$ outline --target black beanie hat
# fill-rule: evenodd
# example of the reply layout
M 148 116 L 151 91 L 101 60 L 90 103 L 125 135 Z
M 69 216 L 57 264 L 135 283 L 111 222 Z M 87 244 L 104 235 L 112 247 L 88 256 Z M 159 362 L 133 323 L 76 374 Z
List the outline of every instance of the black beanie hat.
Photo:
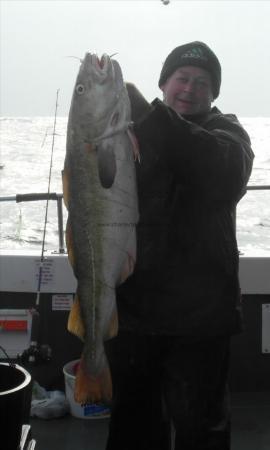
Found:
M 218 59 L 212 50 L 205 44 L 199 41 L 196 41 L 176 47 L 167 57 L 162 68 L 158 85 L 160 88 L 174 72 L 179 67 L 191 65 L 200 67 L 208 71 L 211 75 L 214 99 L 218 97 L 221 83 L 221 67 Z

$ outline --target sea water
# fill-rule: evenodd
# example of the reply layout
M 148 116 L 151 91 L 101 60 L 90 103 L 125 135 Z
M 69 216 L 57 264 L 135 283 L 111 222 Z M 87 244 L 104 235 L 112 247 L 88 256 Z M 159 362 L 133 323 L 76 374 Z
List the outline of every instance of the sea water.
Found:
M 17 194 L 54 192 L 61 193 L 62 189 L 61 171 L 63 167 L 65 153 L 67 117 L 57 117 L 54 139 L 53 144 L 54 117 L 2 117 L 0 121 L 1 130 L 0 151 L 0 197 L 13 197 Z M 0 249 L 41 249 L 45 225 L 46 201 L 16 203 L 14 200 L 0 202 Z M 249 191 L 239 203 L 237 209 L 237 235 L 239 247 L 242 253 L 249 252 L 262 254 L 270 252 L 270 190 Z M 270 118 L 242 118 L 240 121 L 249 134 L 252 142 L 252 147 L 255 154 L 254 166 L 249 185 L 270 185 Z M 56 202 L 51 200 L 48 205 L 45 240 L 45 250 L 58 250 L 57 210 Z M 67 214 L 63 206 L 65 224 Z M 49 175 L 51 171 L 50 184 Z

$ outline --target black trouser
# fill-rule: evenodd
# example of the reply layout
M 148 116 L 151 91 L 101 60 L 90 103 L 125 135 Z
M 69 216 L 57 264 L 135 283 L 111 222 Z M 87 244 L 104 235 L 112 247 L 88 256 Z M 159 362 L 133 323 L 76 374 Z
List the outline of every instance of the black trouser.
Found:
M 170 450 L 171 442 L 170 423 L 173 423 L 175 440 L 174 445 L 175 450 L 230 450 L 230 419 L 227 387 L 230 337 L 215 337 L 200 339 L 196 338 L 168 336 L 141 336 L 134 333 L 120 332 L 117 337 L 106 343 L 106 350 L 111 367 L 113 383 L 113 399 L 109 435 L 106 450 Z

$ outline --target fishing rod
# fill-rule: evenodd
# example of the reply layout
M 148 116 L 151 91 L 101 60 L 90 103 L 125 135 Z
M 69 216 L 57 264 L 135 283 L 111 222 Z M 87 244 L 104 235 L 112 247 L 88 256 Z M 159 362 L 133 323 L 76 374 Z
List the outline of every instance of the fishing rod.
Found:
M 43 234 L 41 254 L 39 269 L 38 282 L 37 294 L 36 299 L 36 307 L 39 307 L 41 288 L 42 278 L 42 274 L 44 262 L 45 239 L 46 235 L 47 224 L 48 212 L 49 200 L 50 192 L 51 180 L 53 161 L 53 156 L 54 150 L 56 125 L 57 115 L 58 104 L 59 88 L 56 93 L 56 99 L 54 119 L 53 132 L 52 139 L 51 154 L 49 171 L 48 184 L 46 204 L 45 211 L 44 225 L 43 230 Z
M 40 349 L 38 343 L 39 333 L 40 311 L 39 313 L 40 305 L 40 299 L 42 283 L 42 279 L 45 257 L 44 257 L 46 233 L 47 229 L 48 213 L 52 172 L 56 130 L 57 114 L 58 106 L 59 88 L 56 93 L 56 99 L 54 117 L 54 121 L 52 139 L 50 162 L 49 170 L 47 194 L 46 198 L 45 215 L 44 221 L 41 254 L 39 263 L 38 280 L 36 297 L 35 306 L 32 311 L 32 319 L 30 343 L 30 347 L 23 352 L 21 356 L 22 360 L 31 364 L 35 364 L 40 361 L 49 360 L 51 356 L 51 348 L 47 345 L 43 345 Z

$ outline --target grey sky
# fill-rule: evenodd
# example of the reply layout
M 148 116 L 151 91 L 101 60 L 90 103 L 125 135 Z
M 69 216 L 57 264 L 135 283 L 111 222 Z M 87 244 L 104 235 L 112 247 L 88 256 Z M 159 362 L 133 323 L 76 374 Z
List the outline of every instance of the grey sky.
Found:
M 0 0 L 1 10 L 1 93 L 0 104 L 2 116 L 53 115 L 57 88 L 59 88 L 59 115 L 67 116 L 74 84 L 80 61 L 66 56 L 83 57 L 86 51 L 111 54 L 116 53 L 126 80 L 133 81 L 149 100 L 161 95 L 157 83 L 162 63 L 169 52 L 178 45 L 194 40 L 203 40 L 217 53 L 222 66 L 223 78 L 220 96 L 215 103 L 224 112 L 233 112 L 242 117 L 249 116 L 270 116 L 270 91 L 269 87 L 270 71 L 270 34 L 269 30 L 270 14 L 270 1 L 227 0 L 197 1 L 171 0 L 168 6 L 163 5 L 161 0 L 97 0 L 74 1 L 70 0 L 37 0 L 33 1 L 15 0 Z

